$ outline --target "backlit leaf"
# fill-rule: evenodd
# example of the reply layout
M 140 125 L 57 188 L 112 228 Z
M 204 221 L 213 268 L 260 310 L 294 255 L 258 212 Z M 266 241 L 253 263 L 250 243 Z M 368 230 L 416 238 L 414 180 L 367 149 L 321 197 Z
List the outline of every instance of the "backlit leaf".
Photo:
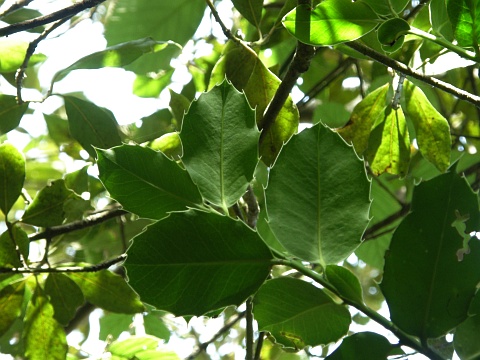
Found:
M 255 108 L 257 125 L 261 128 L 264 113 L 268 105 L 274 96 L 280 83 L 280 79 L 269 70 L 265 66 L 253 51 L 244 45 L 238 45 L 231 42 L 227 46 L 223 55 L 213 69 L 210 81 L 210 87 L 222 82 L 226 78 L 239 90 L 244 92 L 251 107 Z M 284 143 L 297 131 L 299 119 L 299 115 L 298 110 L 289 96 L 279 113 L 273 125 L 268 129 L 266 134 L 262 135 L 263 139 L 259 151 L 263 162 L 270 166 L 273 164 Z
M 188 173 L 164 155 L 151 149 L 138 146 L 125 145 L 107 150 L 98 150 L 98 163 L 100 178 L 112 197 L 120 203 L 127 210 L 145 218 L 160 219 L 166 216 L 168 212 L 184 210 L 188 207 L 197 207 L 202 203 L 202 199 L 195 185 L 192 181 Z
M 240 305 L 245 299 L 256 291 L 268 276 L 272 255 L 258 235 L 243 223 L 224 216 L 208 213 L 190 211 L 182 213 L 173 213 L 167 218 L 147 227 L 146 231 L 135 237 L 132 245 L 128 251 L 128 257 L 125 264 L 130 285 L 140 294 L 142 301 L 177 315 L 200 315 L 230 305 Z
M 256 127 L 255 118 L 255 112 L 248 103 L 244 94 L 240 93 L 229 82 L 225 81 L 221 84 L 216 86 L 193 102 L 184 118 L 182 129 L 180 135 L 184 152 L 182 160 L 188 172 L 206 200 L 226 209 L 235 203 L 245 192 L 249 183 L 252 179 L 258 159 L 258 145 L 259 133 Z
M 312 12 L 308 5 L 301 5 L 286 15 L 283 20 L 283 24 L 289 32 L 299 40 L 304 43 L 316 46 L 322 46 L 333 45 L 349 41 L 356 40 L 374 29 L 378 24 L 378 18 L 374 11 L 367 5 L 362 2 L 355 2 L 353 3 L 349 0 L 325 0 L 320 3 Z
M 18 126 L 24 114 L 28 107 L 28 103 L 18 104 L 15 96 L 0 94 L 0 135 L 5 134 L 14 129 Z
M 27 358 L 33 360 L 40 359 L 65 360 L 67 353 L 67 344 L 65 332 L 63 328 L 54 318 L 54 311 L 52 306 L 45 295 L 36 292 L 31 299 L 28 304 L 24 321 L 25 325 L 24 331 L 22 335 L 25 343 L 25 354 Z
M 435 338 L 443 335 L 466 319 L 470 303 L 475 293 L 477 284 L 480 280 L 480 242 L 470 240 L 470 232 L 480 229 L 480 219 L 477 198 L 464 179 L 452 171 L 419 185 L 414 191 L 411 212 L 398 227 L 393 236 L 389 250 L 386 255 L 383 280 L 381 286 L 389 307 L 392 321 L 405 331 L 422 339 Z
M 480 40 L 480 0 L 446 0 L 448 15 L 454 32 L 455 38 L 460 46 L 465 47 L 478 47 Z
M 13 276 L 9 274 L 8 278 L 9 284 L 0 289 L 0 336 L 2 336 L 22 313 L 22 307 L 24 300 L 25 286 L 25 282 L 21 280 L 21 276 Z M 4 278 L 6 275 L 2 275 Z
M 348 143 L 353 144 L 356 152 L 360 155 L 364 153 L 368 146 L 368 142 L 372 128 L 377 121 L 382 117 L 387 106 L 387 96 L 389 88 L 389 82 L 368 94 L 361 102 L 356 105 L 351 114 L 350 119 L 345 126 L 337 131 Z
M 394 346 L 384 336 L 371 332 L 359 332 L 343 339 L 341 345 L 331 354 L 325 360 L 343 360 L 347 359 L 364 360 L 385 360 L 394 348 Z
M 254 296 L 254 315 L 260 331 L 268 331 L 276 340 L 284 346 L 300 350 L 306 346 L 313 346 L 335 342 L 347 333 L 351 320 L 349 312 L 345 306 L 337 304 L 322 290 L 304 281 L 287 277 L 283 277 L 267 281 Z
M 263 0 L 232 0 L 235 7 L 249 22 L 257 28 L 259 28 L 261 17 L 262 16 Z
M 408 4 L 409 4 L 410 0 L 390 0 L 386 1 L 372 0 L 358 0 L 361 2 L 368 4 L 377 14 L 382 15 L 394 15 L 396 16 L 402 12 Z M 392 13 L 392 9 L 394 12 L 396 13 Z
M 336 263 L 346 258 L 359 245 L 362 234 L 368 222 L 368 210 L 370 205 L 369 194 L 370 185 L 365 173 L 363 162 L 358 159 L 353 150 L 338 135 L 321 125 L 317 125 L 295 136 L 286 144 L 270 174 L 270 179 L 266 192 L 266 205 L 270 227 L 278 240 L 286 249 L 303 260 L 325 264 Z
M 384 120 L 378 123 L 372 131 L 369 139 L 368 148 L 366 151 L 366 157 L 370 165 L 371 170 L 375 175 L 379 175 L 385 172 L 402 176 L 407 174 L 410 158 L 410 140 L 407 125 L 404 114 L 401 108 L 394 110 L 389 105 L 384 111 L 383 116 Z
M 159 346 L 161 340 L 153 336 L 145 335 L 143 336 L 131 336 L 126 339 L 112 343 L 108 348 L 108 351 L 114 356 L 123 359 L 153 360 L 157 359 L 168 360 L 181 360 L 175 352 L 164 349 L 160 349 Z
M 54 310 L 54 318 L 62 325 L 66 326 L 74 316 L 78 307 L 83 304 L 84 300 L 83 294 L 77 284 L 64 274 L 58 273 L 49 274 L 45 283 L 45 292 L 49 297 Z
M 0 267 L 10 267 L 19 268 L 23 265 L 19 256 L 20 253 L 24 259 L 28 259 L 30 241 L 27 234 L 23 229 L 18 226 L 12 226 L 10 231 L 8 230 L 1 234 L 0 239 Z M 13 241 L 10 236 L 12 234 L 14 238 Z M 15 249 L 18 245 L 18 251 Z
M 363 298 L 361 285 L 358 279 L 352 272 L 345 268 L 341 266 L 333 265 L 328 265 L 325 269 L 325 274 L 330 284 L 334 286 L 342 296 L 343 298 L 347 299 L 352 300 L 358 303 L 363 303 Z
M 450 164 L 451 140 L 450 131 L 450 127 L 447 120 L 434 108 L 421 89 L 417 87 L 408 81 L 405 81 L 405 96 L 407 105 L 406 109 L 408 117 L 412 122 L 414 126 L 419 149 L 423 156 L 430 162 L 435 165 L 439 171 L 445 172 Z
M 70 96 L 64 96 L 65 108 L 67 113 L 70 131 L 71 135 L 75 138 L 90 155 L 95 158 L 96 154 L 93 146 L 100 148 L 105 149 L 121 144 L 121 140 L 118 131 L 116 121 L 112 113 L 90 102 Z
M 29 42 L 3 38 L 0 42 L 0 73 L 11 73 L 17 71 L 22 64 L 25 58 Z M 46 58 L 46 56 L 42 54 L 34 54 L 31 59 L 30 65 L 40 62 L 44 61 Z
M 133 314 L 144 311 L 144 307 L 138 296 L 128 285 L 122 277 L 107 270 L 102 270 L 97 272 L 92 272 L 70 273 L 68 275 L 78 286 L 81 290 L 86 300 L 95 305 L 105 310 L 118 313 Z
M 432 27 L 433 30 L 444 37 L 449 41 L 452 41 L 454 37 L 453 33 L 452 24 L 448 15 L 447 9 L 447 5 L 445 0 L 431 0 L 429 4 L 430 16 Z
M 22 153 L 20 153 L 11 143 L 4 143 L 0 145 L 0 208 L 5 215 L 6 216 L 18 198 L 21 194 L 25 178 L 25 159 Z
M 49 227 L 61 224 L 64 220 L 66 215 L 64 209 L 64 207 L 66 200 L 75 196 L 74 192 L 66 188 L 64 180 L 55 180 L 38 192 L 33 201 L 28 207 L 22 218 L 22 222 L 43 227 Z

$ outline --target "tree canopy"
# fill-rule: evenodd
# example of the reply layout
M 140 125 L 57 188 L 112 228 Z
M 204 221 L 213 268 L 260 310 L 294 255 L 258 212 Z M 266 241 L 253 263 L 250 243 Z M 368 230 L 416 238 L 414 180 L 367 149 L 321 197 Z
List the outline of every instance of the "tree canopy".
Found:
M 219 0 L 94 0 L 41 2 L 0 0 L 0 272 L 0 353 L 24 359 L 201 359 L 402 359 L 417 353 L 431 359 L 477 359 L 480 353 L 480 218 L 478 192 L 480 185 L 479 0 Z M 135 75 L 131 93 L 142 99 L 157 99 L 157 111 L 120 125 L 114 113 L 80 91 L 56 91 L 77 72 L 98 72 L 118 67 Z M 59 67 L 48 82 L 38 75 L 49 58 L 36 47 L 67 35 L 81 24 L 102 25 L 106 48 L 83 56 L 64 68 Z M 101 308 L 98 335 L 89 328 L 89 314 Z M 174 92 L 175 75 L 187 70 L 181 90 Z M 48 112 L 39 105 L 56 98 L 57 107 Z M 98 339 L 96 353 L 84 346 L 86 339 Z M 55 48 L 54 57 L 69 49 Z M 21 147 L 17 138 L 28 139 Z M 46 128 L 40 135 L 34 127 Z M 34 116 L 36 126 L 26 120 Z

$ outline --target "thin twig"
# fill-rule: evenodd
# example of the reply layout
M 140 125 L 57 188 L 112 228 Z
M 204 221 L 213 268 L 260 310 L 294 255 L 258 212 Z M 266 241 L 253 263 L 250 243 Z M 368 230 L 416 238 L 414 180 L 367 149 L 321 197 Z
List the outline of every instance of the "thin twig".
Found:
M 364 241 L 377 237 L 376 233 L 383 228 L 391 225 L 392 223 L 408 214 L 410 210 L 410 206 L 405 204 L 400 210 L 381 221 L 375 224 L 369 228 L 364 232 L 363 239 Z
M 245 359 L 248 360 L 254 360 L 254 342 L 253 319 L 253 309 L 252 298 L 248 298 L 246 302 L 246 334 L 245 338 L 246 346 L 245 345 L 246 350 L 246 354 Z
M 442 90 L 472 104 L 477 107 L 480 107 L 480 97 L 458 88 L 450 84 L 433 77 L 427 76 L 410 68 L 404 64 L 380 53 L 370 48 L 359 41 L 347 42 L 346 45 L 353 49 L 374 60 L 399 72 Z
M 0 267 L 0 274 L 7 273 L 27 273 L 31 274 L 48 273 L 69 273 L 92 272 L 97 272 L 103 270 L 105 270 L 114 265 L 125 260 L 127 255 L 123 254 L 113 259 L 97 264 L 89 266 L 81 267 L 56 267 L 34 268 L 12 268 Z
M 82 220 L 72 222 L 67 224 L 56 226 L 49 228 L 42 232 L 31 235 L 29 238 L 30 241 L 34 241 L 42 239 L 50 238 L 82 229 L 96 225 L 106 221 L 113 218 L 127 214 L 129 213 L 125 210 L 119 209 L 114 209 L 98 214 L 92 215 Z
M 263 345 L 266 333 L 263 331 L 262 330 L 259 334 L 257 342 L 255 351 L 254 360 L 260 360 L 261 354 L 261 352 Z
M 234 35 L 233 34 L 225 25 L 220 17 L 218 12 L 214 6 L 211 0 L 205 0 L 207 5 L 210 9 L 216 21 L 220 26 L 224 34 L 227 38 L 228 39 L 238 43 L 242 41 Z
M 1 28 L 0 29 L 0 37 L 9 35 L 34 28 L 40 26 L 48 24 L 65 18 L 69 18 L 82 11 L 86 9 L 94 7 L 105 1 L 106 0 L 83 0 L 65 8 L 47 15 L 27 20 L 20 22 Z

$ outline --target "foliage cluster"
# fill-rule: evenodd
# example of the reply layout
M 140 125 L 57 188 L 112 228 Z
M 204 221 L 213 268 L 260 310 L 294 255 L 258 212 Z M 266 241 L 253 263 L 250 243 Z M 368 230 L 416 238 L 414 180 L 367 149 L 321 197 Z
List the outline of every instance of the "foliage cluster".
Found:
M 480 352 L 480 254 L 479 171 L 480 99 L 477 95 L 480 31 L 476 0 L 321 0 L 233 0 L 232 29 L 228 29 L 211 0 L 148 1 L 144 0 L 84 0 L 49 14 L 27 1 L 0 6 L 0 74 L 17 93 L 0 92 L 0 209 L 4 216 L 0 241 L 0 352 L 27 359 L 82 359 L 90 356 L 66 340 L 73 330 L 89 335 L 85 320 L 95 307 L 103 309 L 100 336 L 111 359 L 177 359 L 179 355 L 167 345 L 171 336 L 196 338 L 198 343 L 189 358 L 233 358 L 235 353 L 223 350 L 226 343 L 238 343 L 247 359 L 301 359 L 316 355 L 330 360 L 403 358 L 416 351 L 432 359 L 476 358 Z M 174 72 L 171 60 L 179 56 L 187 43 L 210 49 L 209 55 L 193 55 L 187 66 L 192 79 L 179 94 L 171 91 L 169 107 L 120 127 L 113 113 L 80 94 L 56 94 L 54 86 L 75 71 L 118 67 L 137 75 L 132 91 L 138 97 L 156 98 L 170 86 Z M 39 83 L 37 73 L 46 56 L 34 53 L 37 45 L 83 22 L 103 23 L 107 49 L 83 57 L 55 74 L 49 87 Z M 35 89 L 46 99 L 60 97 L 62 104 L 55 112 L 42 114 L 48 132 L 35 138 L 22 125 L 22 119 L 34 112 L 34 101 L 23 97 L 26 88 Z M 171 321 L 172 314 L 190 321 L 193 315 L 224 319 L 225 324 L 211 340 L 201 342 L 195 330 L 181 336 Z M 220 25 L 226 38 L 194 36 L 205 13 Z M 377 322 L 395 336 L 395 340 L 367 330 L 369 322 Z M 17 133 L 27 134 L 30 143 L 21 150 L 11 141 Z M 36 36 L 30 43 L 7 36 L 21 32 Z M 60 160 L 83 164 L 69 173 Z M 292 90 L 304 96 L 294 102 Z M 386 304 L 390 318 L 382 315 Z M 131 336 L 117 339 L 126 330 Z M 308 128 L 297 133 L 300 124 Z

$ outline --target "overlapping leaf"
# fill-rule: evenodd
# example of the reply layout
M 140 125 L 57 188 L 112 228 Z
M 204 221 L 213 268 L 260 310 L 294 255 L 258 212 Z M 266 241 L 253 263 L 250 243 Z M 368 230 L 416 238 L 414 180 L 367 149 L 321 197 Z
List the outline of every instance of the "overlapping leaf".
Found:
M 64 274 L 58 273 L 59 274 L 53 273 L 48 275 L 45 285 L 45 293 L 49 296 L 51 304 L 54 309 L 54 318 L 62 325 L 66 326 L 75 315 L 77 308 L 85 302 L 83 295 L 79 287 L 69 277 Z
M 405 331 L 422 339 L 435 338 L 443 335 L 466 319 L 468 315 L 469 306 L 480 280 L 480 244 L 477 240 L 468 242 L 471 232 L 480 229 L 480 220 L 477 197 L 463 178 L 452 171 L 419 185 L 414 192 L 411 212 L 398 227 L 393 236 L 389 250 L 386 255 L 383 280 L 381 286 L 390 310 L 392 321 Z
M 362 234 L 368 222 L 369 196 L 370 184 L 366 177 L 363 162 L 358 159 L 353 150 L 338 135 L 321 125 L 317 125 L 293 137 L 284 148 L 270 174 L 270 180 L 266 192 L 266 204 L 270 228 L 283 246 L 294 255 L 304 260 L 324 264 L 336 263 L 344 259 L 359 245 Z
M 98 150 L 98 157 L 99 177 L 113 198 L 119 202 L 125 209 L 145 218 L 160 219 L 166 216 L 168 212 L 184 210 L 188 207 L 198 207 L 202 202 L 202 198 L 187 172 L 183 170 L 174 162 L 161 153 L 148 148 L 137 146 L 124 145 L 107 150 Z
M 251 24 L 258 28 L 259 28 L 261 17 L 262 16 L 263 0 L 232 0 L 235 7 Z
M 446 0 L 448 15 L 454 32 L 455 38 L 460 46 L 467 47 L 478 47 L 480 40 L 480 2 L 477 0 Z
M 367 360 L 382 360 L 386 359 L 394 347 L 384 336 L 371 332 L 360 332 L 344 338 L 340 346 L 331 354 L 325 360 L 342 360 L 346 359 Z
M 450 164 L 451 141 L 450 132 L 450 127 L 447 120 L 434 108 L 421 89 L 417 87 L 407 80 L 404 84 L 407 107 L 406 109 L 408 117 L 412 122 L 415 128 L 416 137 L 419 149 L 422 154 L 426 159 L 437 167 L 441 172 L 445 172 Z
M 0 144 L 0 209 L 6 216 L 22 192 L 23 185 L 25 178 L 25 158 L 12 144 L 8 143 Z
M 361 285 L 358 279 L 352 272 L 345 268 L 341 266 L 333 265 L 328 265 L 325 269 L 325 274 L 330 284 L 334 286 L 342 296 L 343 298 L 348 299 L 360 304 L 363 302 L 363 297 Z
M 259 290 L 254 297 L 254 315 L 260 331 L 268 331 L 276 340 L 284 346 L 300 350 L 306 346 L 313 346 L 335 342 L 347 333 L 351 320 L 349 312 L 345 306 L 337 304 L 322 290 L 304 281 L 287 277 L 283 277 L 267 281 Z
M 362 2 L 358 1 L 353 3 L 349 0 L 327 0 L 322 2 L 312 11 L 308 5 L 301 5 L 286 15 L 283 20 L 283 24 L 289 32 L 299 40 L 304 43 L 316 46 L 322 46 L 333 45 L 349 41 L 356 40 L 374 29 L 378 23 L 378 19 L 375 13 L 369 6 Z
M 183 163 L 195 183 L 206 200 L 226 209 L 235 203 L 245 192 L 249 183 L 252 179 L 258 159 L 258 145 L 259 133 L 256 127 L 255 118 L 255 112 L 249 105 L 244 94 L 240 93 L 229 82 L 225 81 L 216 86 L 193 102 L 184 118 L 182 130 L 180 135 L 183 147 Z
M 148 227 L 146 231 L 135 237 L 132 245 L 128 251 L 128 257 L 125 264 L 130 284 L 140 295 L 143 301 L 163 310 L 179 315 L 200 315 L 230 305 L 239 305 L 259 288 L 268 275 L 272 256 L 269 250 L 257 234 L 240 221 L 235 221 L 230 218 L 210 213 L 189 211 L 181 213 L 173 213 L 168 217 Z
M 261 128 L 264 113 L 268 105 L 274 96 L 281 80 L 269 70 L 265 66 L 253 51 L 244 45 L 238 45 L 234 43 L 229 43 L 223 55 L 213 69 L 210 81 L 210 87 L 222 82 L 226 76 L 238 90 L 244 91 L 250 105 L 255 108 L 257 125 Z M 262 135 L 263 139 L 259 149 L 262 160 L 265 164 L 272 166 L 284 143 L 297 131 L 299 119 L 299 115 L 298 110 L 289 96 L 279 113 L 274 123 L 267 131 L 267 133 Z

